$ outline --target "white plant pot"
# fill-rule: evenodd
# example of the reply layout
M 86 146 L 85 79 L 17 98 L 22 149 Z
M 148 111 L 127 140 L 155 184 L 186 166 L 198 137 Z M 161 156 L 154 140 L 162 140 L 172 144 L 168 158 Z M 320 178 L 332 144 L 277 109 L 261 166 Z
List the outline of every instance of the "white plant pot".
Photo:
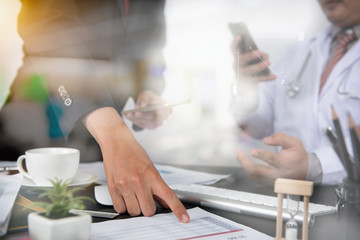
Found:
M 28 224 L 30 239 L 35 240 L 69 240 L 73 239 L 80 240 L 85 240 L 90 239 L 91 223 L 92 220 L 90 215 L 85 213 L 78 213 L 73 216 L 56 219 L 51 219 L 41 215 L 37 212 L 33 212 L 28 215 Z

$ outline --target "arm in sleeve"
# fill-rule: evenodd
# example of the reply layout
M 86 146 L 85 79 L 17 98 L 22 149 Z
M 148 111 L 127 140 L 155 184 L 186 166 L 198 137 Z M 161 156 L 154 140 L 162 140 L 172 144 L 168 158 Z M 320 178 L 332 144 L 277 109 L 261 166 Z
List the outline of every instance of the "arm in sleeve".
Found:
M 322 167 L 320 161 L 316 155 L 317 154 L 312 153 L 308 153 L 308 167 L 306 179 L 308 181 L 313 181 L 315 185 L 319 185 L 321 184 L 323 172 Z
M 25 89 L 32 85 L 31 80 L 35 76 L 40 76 L 42 80 L 41 85 L 47 94 L 47 105 L 53 110 L 64 137 L 66 138 L 77 121 L 95 109 L 106 106 L 115 106 L 107 85 L 106 80 L 112 77 L 111 73 L 112 69 L 109 59 L 103 58 L 94 58 L 88 47 L 89 40 L 93 37 L 80 17 L 78 6 L 73 0 L 60 1 L 52 0 L 40 0 L 36 1 L 22 0 L 22 7 L 18 17 L 18 31 L 23 40 L 24 58 L 23 63 L 11 88 L 12 99 L 33 100 L 26 98 L 23 93 Z
M 273 130 L 273 99 L 274 95 L 275 81 L 267 82 L 266 83 L 242 85 L 242 86 L 245 91 L 239 95 L 233 96 L 230 105 L 230 111 L 233 116 L 240 127 L 250 135 L 255 138 L 261 138 L 272 134 Z
M 282 84 L 283 73 L 288 72 L 297 71 L 297 65 L 289 66 L 289 59 L 294 59 L 293 55 L 302 54 L 303 47 L 299 48 L 299 46 L 295 46 L 290 48 L 282 58 L 272 69 L 273 73 L 279 74 L 275 80 L 266 82 L 259 83 L 257 89 L 255 84 L 245 84 L 244 90 L 239 89 L 240 95 L 238 96 L 233 96 L 230 106 L 230 111 L 239 125 L 253 137 L 260 138 L 273 134 L 274 130 L 274 119 L 276 108 L 275 104 L 276 102 L 278 86 Z

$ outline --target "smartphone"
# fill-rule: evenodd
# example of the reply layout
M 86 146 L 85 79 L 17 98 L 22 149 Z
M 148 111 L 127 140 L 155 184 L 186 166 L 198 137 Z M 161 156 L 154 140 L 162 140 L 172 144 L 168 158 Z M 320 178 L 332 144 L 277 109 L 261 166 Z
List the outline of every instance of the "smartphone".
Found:
M 228 26 L 234 38 L 235 37 L 240 35 L 241 36 L 241 40 L 238 46 L 237 47 L 240 53 L 243 54 L 256 50 L 258 48 L 250 33 L 247 28 L 246 24 L 243 22 L 240 22 L 236 23 L 229 23 Z M 263 76 L 271 74 L 269 68 L 267 68 L 262 71 L 255 74 L 255 75 L 259 76 Z M 259 57 L 251 62 L 247 65 L 251 65 L 256 64 L 262 61 L 264 61 Z
M 174 106 L 183 104 L 188 103 L 192 100 L 189 99 L 184 99 L 186 100 L 181 100 L 156 104 L 146 105 L 148 106 L 133 109 L 127 110 L 125 110 L 121 112 L 123 115 L 128 113 L 141 112 L 147 112 L 151 111 L 160 110 L 166 108 L 172 107 Z

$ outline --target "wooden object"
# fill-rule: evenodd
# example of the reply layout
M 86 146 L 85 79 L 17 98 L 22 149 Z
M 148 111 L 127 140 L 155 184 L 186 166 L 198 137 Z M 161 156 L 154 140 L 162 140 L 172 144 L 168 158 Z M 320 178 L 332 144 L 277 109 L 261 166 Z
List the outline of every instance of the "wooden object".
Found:
M 300 180 L 286 179 L 278 178 L 275 182 L 274 190 L 277 194 L 278 200 L 278 210 L 276 224 L 276 235 L 275 239 L 278 240 L 284 239 L 282 237 L 282 229 L 283 221 L 282 223 L 283 201 L 283 194 L 289 194 L 303 196 L 304 206 L 303 220 L 302 229 L 302 240 L 308 240 L 308 219 L 309 203 L 309 199 L 313 192 L 313 182 Z

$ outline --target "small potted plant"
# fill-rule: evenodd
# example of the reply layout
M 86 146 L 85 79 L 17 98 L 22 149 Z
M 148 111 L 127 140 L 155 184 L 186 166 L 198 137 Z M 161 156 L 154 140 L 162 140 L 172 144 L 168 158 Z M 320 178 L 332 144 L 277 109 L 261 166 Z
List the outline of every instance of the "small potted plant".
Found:
M 83 200 L 87 200 L 94 201 L 88 197 L 78 196 L 74 196 L 74 193 L 82 189 L 78 187 L 69 189 L 68 186 L 70 181 L 64 181 L 55 179 L 55 181 L 51 180 L 53 187 L 34 188 L 29 191 L 31 191 L 38 189 L 45 191 L 39 195 L 38 198 L 48 198 L 50 202 L 34 202 L 27 207 L 34 206 L 41 207 L 46 211 L 42 212 L 33 212 L 28 215 L 28 222 L 29 234 L 31 239 L 44 239 L 49 240 L 62 239 L 90 239 L 91 215 L 84 213 L 69 213 L 69 210 L 74 209 L 83 209 L 85 208 Z

